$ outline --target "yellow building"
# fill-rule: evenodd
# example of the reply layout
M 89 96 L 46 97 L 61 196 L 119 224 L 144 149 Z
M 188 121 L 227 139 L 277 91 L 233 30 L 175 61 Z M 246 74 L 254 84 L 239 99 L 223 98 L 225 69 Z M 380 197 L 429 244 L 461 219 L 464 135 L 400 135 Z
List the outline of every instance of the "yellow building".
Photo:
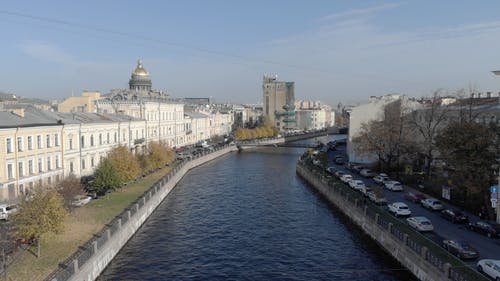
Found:
M 80 97 L 70 97 L 66 99 L 58 105 L 58 112 L 96 112 L 95 107 L 95 101 L 101 99 L 101 96 L 99 92 L 84 91 Z

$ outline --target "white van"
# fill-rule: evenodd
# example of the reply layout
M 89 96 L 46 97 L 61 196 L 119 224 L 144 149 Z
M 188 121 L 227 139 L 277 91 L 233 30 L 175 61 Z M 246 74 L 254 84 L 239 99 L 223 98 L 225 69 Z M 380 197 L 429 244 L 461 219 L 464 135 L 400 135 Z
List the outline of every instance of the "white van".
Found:
M 12 204 L 10 205 L 4 204 L 0 204 L 0 220 L 8 220 L 9 216 L 18 212 L 18 208 L 17 205 Z

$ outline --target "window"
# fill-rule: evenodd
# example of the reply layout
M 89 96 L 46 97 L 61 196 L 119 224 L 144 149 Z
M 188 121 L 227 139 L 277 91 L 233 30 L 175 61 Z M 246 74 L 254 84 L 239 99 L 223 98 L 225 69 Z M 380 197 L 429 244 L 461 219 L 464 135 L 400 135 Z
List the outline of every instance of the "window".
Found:
M 73 148 L 73 141 L 71 137 L 69 140 L 69 149 L 72 150 Z
M 28 160 L 28 171 L 30 175 L 34 173 L 33 160 Z
M 46 147 L 49 148 L 51 147 L 50 136 L 48 133 L 46 136 Z
M 74 173 L 74 166 L 73 162 L 70 162 L 70 173 Z
M 12 164 L 8 164 L 7 167 L 7 171 L 8 179 L 12 179 L 14 178 L 13 175 L 13 166 Z
M 81 148 L 84 148 L 85 146 L 85 140 L 84 136 L 81 136 Z
M 94 167 L 94 157 L 92 157 L 91 160 L 91 167 Z
M 42 142 L 41 135 L 37 135 L 37 148 L 40 149 L 42 148 Z
M 59 139 L 58 134 L 55 134 L 54 136 L 54 140 L 55 146 L 59 146 Z
M 49 176 L 47 179 L 47 183 L 50 185 L 52 181 L 52 178 Z
M 56 155 L 55 158 L 55 166 L 56 170 L 58 168 L 60 168 L 60 160 L 59 155 Z
M 23 177 L 24 175 L 23 162 L 18 162 L 18 171 L 19 177 Z
M 22 152 L 23 150 L 23 148 L 22 137 L 17 137 L 17 140 L 18 152 Z
M 107 144 L 111 143 L 110 142 L 110 135 L 108 131 L 107 136 Z
M 123 136 L 123 141 L 127 140 L 126 139 L 126 132 L 124 129 L 122 134 Z
M 6 141 L 6 145 L 7 153 L 11 153 L 13 152 L 12 149 L 12 140 L 11 138 L 7 138 Z
M 33 140 L 32 136 L 28 136 L 27 138 L 28 146 L 28 150 L 32 150 L 33 148 Z
M 90 146 L 94 146 L 94 137 L 95 136 L 91 135 L 90 140 Z
M 99 134 L 99 145 L 102 145 L 102 134 Z
M 51 168 L 51 157 L 49 157 L 51 156 L 47 157 L 47 170 L 51 170 L 52 166 Z
M 83 158 L 81 161 L 81 165 L 83 170 L 85 169 L 85 161 Z
M 43 172 L 43 162 L 42 158 L 39 158 L 38 161 L 38 172 L 41 173 Z
M 117 141 L 117 134 L 115 131 L 114 136 L 114 143 L 118 142 Z

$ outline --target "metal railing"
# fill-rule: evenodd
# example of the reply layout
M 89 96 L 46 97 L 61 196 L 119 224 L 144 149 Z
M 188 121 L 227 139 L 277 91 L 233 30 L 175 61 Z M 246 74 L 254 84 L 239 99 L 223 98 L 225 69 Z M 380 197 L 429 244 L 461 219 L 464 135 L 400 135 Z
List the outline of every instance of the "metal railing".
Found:
M 59 265 L 57 269 L 55 270 L 44 279 L 46 281 L 67 281 L 89 260 L 105 246 L 130 220 L 148 201 L 170 181 L 172 177 L 178 173 L 187 162 L 197 159 L 203 156 L 198 156 L 190 159 L 183 160 L 166 175 L 157 181 L 135 201 L 130 204 L 127 208 L 118 215 L 91 239 L 81 246 L 69 257 L 61 263 Z M 230 145 L 224 145 L 226 146 L 219 147 L 202 155 L 204 156 L 228 147 Z

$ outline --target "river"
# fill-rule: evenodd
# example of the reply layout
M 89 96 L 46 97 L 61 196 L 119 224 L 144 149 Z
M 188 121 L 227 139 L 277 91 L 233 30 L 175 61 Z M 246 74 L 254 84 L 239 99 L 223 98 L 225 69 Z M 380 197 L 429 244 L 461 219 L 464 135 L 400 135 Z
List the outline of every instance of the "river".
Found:
M 100 276 L 99 280 L 351 280 L 414 280 L 413 276 L 381 249 L 337 210 L 299 178 L 295 175 L 295 163 L 304 149 L 292 148 L 266 148 L 257 150 L 230 154 L 192 170 L 187 174 Z

